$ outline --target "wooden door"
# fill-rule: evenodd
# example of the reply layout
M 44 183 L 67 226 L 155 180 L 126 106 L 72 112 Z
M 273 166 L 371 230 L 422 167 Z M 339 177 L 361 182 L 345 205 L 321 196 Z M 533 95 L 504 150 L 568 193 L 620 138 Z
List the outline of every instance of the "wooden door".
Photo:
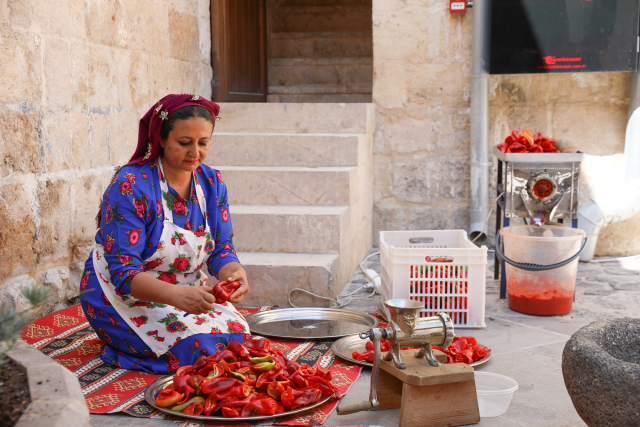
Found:
M 221 102 L 266 102 L 267 87 L 266 40 L 266 0 L 211 0 L 212 57 L 213 77 L 213 100 Z

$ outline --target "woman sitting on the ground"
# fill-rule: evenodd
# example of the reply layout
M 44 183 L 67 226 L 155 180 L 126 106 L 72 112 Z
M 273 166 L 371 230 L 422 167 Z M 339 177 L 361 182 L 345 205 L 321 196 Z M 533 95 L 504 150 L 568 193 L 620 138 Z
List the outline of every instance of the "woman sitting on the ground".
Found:
M 187 95 L 169 95 L 160 100 L 140 121 L 137 149 L 128 164 L 118 170 L 105 192 L 98 218 L 97 246 L 87 260 L 81 283 L 81 303 L 88 320 L 105 343 L 101 358 L 108 363 L 123 368 L 163 374 L 174 372 L 178 366 L 192 364 L 203 354 L 214 354 L 219 346 L 231 340 L 242 342 L 249 330 L 244 319 L 231 303 L 240 302 L 249 289 L 246 274 L 235 253 L 232 241 L 233 232 L 228 210 L 227 189 L 219 172 L 204 164 L 220 106 L 199 96 Z M 210 274 L 223 280 L 239 280 L 241 285 L 225 304 L 215 304 L 207 278 L 201 270 L 205 263 Z

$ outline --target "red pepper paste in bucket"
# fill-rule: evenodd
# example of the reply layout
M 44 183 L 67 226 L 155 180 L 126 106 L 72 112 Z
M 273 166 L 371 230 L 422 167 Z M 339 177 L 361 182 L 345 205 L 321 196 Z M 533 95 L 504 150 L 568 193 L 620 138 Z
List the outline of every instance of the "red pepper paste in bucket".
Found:
M 560 315 L 569 313 L 572 308 L 573 296 L 573 292 L 560 284 L 556 281 L 543 278 L 541 281 L 530 282 L 524 281 L 519 284 L 508 282 L 508 289 L 515 289 L 514 293 L 508 292 L 508 300 L 509 308 L 516 311 L 528 314 L 539 315 Z
M 572 308 L 578 264 L 578 259 L 576 258 L 564 266 L 540 271 L 529 271 L 507 264 L 505 268 L 509 309 L 523 313 L 548 316 L 568 314 Z M 572 258 L 579 252 L 585 234 L 582 230 L 559 226 L 546 226 L 540 227 L 527 225 L 505 227 L 500 232 L 503 237 L 505 257 L 517 263 L 528 263 L 543 266 L 551 266 Z

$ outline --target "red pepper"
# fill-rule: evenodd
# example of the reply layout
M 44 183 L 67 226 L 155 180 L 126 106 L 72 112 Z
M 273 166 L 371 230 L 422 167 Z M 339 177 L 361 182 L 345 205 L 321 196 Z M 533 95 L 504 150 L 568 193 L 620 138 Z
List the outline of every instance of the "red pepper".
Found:
M 250 354 L 246 348 L 243 345 L 236 341 L 230 341 L 227 347 L 227 349 L 232 351 L 235 353 L 240 357 L 245 358 L 249 358 Z
M 198 375 L 205 377 L 206 379 L 210 379 L 218 377 L 224 375 L 225 371 L 224 367 L 219 363 L 213 362 L 209 362 L 207 365 L 198 371 Z
M 203 405 L 200 403 L 195 402 L 191 404 L 181 411 L 182 413 L 186 414 L 201 415 L 203 411 Z
M 212 292 L 213 295 L 216 299 L 215 303 L 221 304 L 225 303 L 230 297 L 240 286 L 240 282 L 236 281 L 228 282 L 230 281 L 220 281 L 213 287 Z
M 239 414 L 237 410 L 235 409 L 223 406 L 222 409 L 222 415 L 225 417 L 230 418 L 234 418 L 239 417 Z
M 205 416 L 210 416 L 214 411 L 214 410 L 218 403 L 217 399 L 216 399 L 210 394 L 207 398 L 204 405 L 204 410 Z
M 187 380 L 188 385 L 194 389 L 198 389 L 198 388 L 204 379 L 204 377 L 200 375 L 194 375 L 190 377 L 189 376 L 188 382 Z
M 193 365 L 186 365 L 188 366 L 184 366 L 177 369 L 175 376 L 181 376 L 190 375 L 194 373 L 195 373 L 195 368 L 194 370 Z
M 285 409 L 290 410 L 292 408 L 296 398 L 293 393 L 293 389 L 286 389 L 281 395 L 281 396 L 280 400 L 283 405 Z
M 297 397 L 292 407 L 292 410 L 298 409 L 303 407 L 308 406 L 319 401 L 322 396 L 322 392 L 318 388 L 314 389 L 309 389 L 303 390 L 303 394 L 299 397 Z
M 232 398 L 228 398 L 226 403 L 222 406 L 225 407 L 231 408 L 239 410 L 240 408 L 240 410 L 247 404 L 252 401 L 257 399 L 256 395 L 253 393 L 243 399 Z M 233 399 L 238 399 L 236 400 L 230 401 Z
M 331 381 L 332 377 L 332 376 L 329 370 L 319 365 L 316 365 L 317 375 L 322 378 L 328 381 Z
M 184 394 L 184 397 L 182 401 L 176 402 L 179 404 L 185 403 L 194 392 L 195 394 L 195 389 L 188 385 L 189 376 L 182 376 L 178 377 L 174 377 L 173 383 L 175 390 L 179 392 Z
M 381 345 L 381 351 L 389 351 L 390 349 L 390 344 L 387 340 L 383 339 L 382 338 Z M 370 341 L 368 341 L 365 345 L 367 351 L 374 351 L 374 343 Z
M 280 402 L 278 400 L 277 405 L 278 405 L 276 410 L 276 414 L 280 414 L 285 412 L 285 410 L 284 405 Z
M 285 387 L 283 383 L 274 381 L 269 384 L 267 388 L 267 392 L 271 397 L 277 401 L 279 401 L 281 397 L 281 393 L 285 391 Z
M 237 373 L 244 375 L 246 379 L 245 379 L 244 383 L 250 386 L 254 386 L 256 383 L 257 377 L 249 367 L 246 367 L 238 369 Z
M 165 389 L 161 390 L 155 400 L 156 405 L 162 407 L 172 407 L 176 405 L 179 401 L 183 399 L 184 395 L 172 389 L 171 390 Z
M 242 384 L 239 380 L 219 377 L 209 380 L 205 380 L 201 385 L 201 389 L 204 394 L 220 393 L 240 384 Z
M 305 388 L 307 385 L 304 378 L 302 376 L 299 371 L 298 371 L 289 377 L 289 379 L 292 384 L 299 388 Z
M 229 350 L 225 350 L 219 353 L 215 356 L 215 362 L 220 362 L 223 360 L 229 363 L 235 363 L 237 360 L 235 355 Z
M 307 377 L 306 381 L 309 386 L 316 385 L 320 390 L 323 394 L 328 395 L 335 394 L 336 398 L 340 398 L 340 394 L 336 386 L 329 382 L 317 376 L 312 376 L 308 378 Z
M 274 415 L 278 409 L 277 403 L 273 398 L 269 398 L 255 400 L 249 403 L 243 408 L 241 413 L 241 417 L 248 417 L 270 415 Z
M 244 347 L 248 350 L 256 350 L 263 351 L 269 353 L 271 350 L 269 341 L 265 339 L 252 339 L 250 340 L 246 340 L 244 344 Z
M 215 398 L 220 400 L 225 399 L 231 397 L 244 397 L 248 396 L 251 392 L 251 387 L 245 384 L 240 385 L 232 387 L 226 391 L 222 392 L 215 392 L 211 393 Z
M 359 352 L 353 352 L 352 354 L 352 358 L 356 360 L 365 361 L 369 363 L 373 363 L 374 361 L 374 352 L 370 351 L 369 351 L 361 353 Z

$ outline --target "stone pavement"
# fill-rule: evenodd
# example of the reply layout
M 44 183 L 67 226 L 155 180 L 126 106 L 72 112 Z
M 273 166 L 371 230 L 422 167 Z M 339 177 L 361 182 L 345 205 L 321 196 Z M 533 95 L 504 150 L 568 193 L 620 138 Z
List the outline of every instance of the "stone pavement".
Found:
M 478 426 L 489 427 L 529 426 L 534 427 L 564 427 L 585 425 L 576 412 L 564 385 L 561 369 L 561 356 L 565 343 L 576 330 L 598 319 L 620 317 L 638 317 L 640 310 L 640 259 L 606 263 L 580 263 L 577 282 L 576 299 L 571 313 L 565 316 L 547 317 L 530 316 L 514 312 L 507 307 L 506 300 L 499 300 L 499 284 L 493 281 L 493 256 L 491 253 L 487 269 L 486 314 L 487 329 L 481 330 L 457 330 L 457 334 L 469 334 L 475 336 L 479 342 L 492 348 L 492 359 L 477 370 L 506 375 L 516 380 L 519 385 L 507 413 L 500 417 L 483 418 Z M 397 426 L 399 409 L 339 416 L 334 412 L 327 420 L 326 425 L 346 426 L 359 424 L 390 427 Z M 92 415 L 91 424 L 95 427 L 119 425 L 154 427 L 177 425 L 170 421 L 131 418 L 125 415 Z M 370 370 L 366 369 L 343 400 L 348 403 L 368 399 Z M 371 313 L 380 306 L 380 296 L 365 299 L 355 299 L 347 308 Z M 363 274 L 358 270 L 342 293 L 352 292 L 367 282 Z M 379 271 L 379 257 L 373 257 L 366 263 L 366 267 Z

